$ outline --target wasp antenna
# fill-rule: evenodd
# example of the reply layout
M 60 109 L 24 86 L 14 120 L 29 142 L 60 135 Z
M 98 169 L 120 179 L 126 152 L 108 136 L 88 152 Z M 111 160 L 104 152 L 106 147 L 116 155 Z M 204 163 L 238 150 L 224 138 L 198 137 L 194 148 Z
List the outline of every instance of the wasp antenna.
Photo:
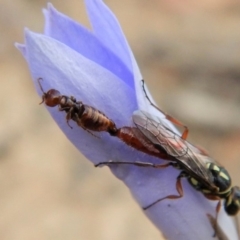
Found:
M 42 78 L 38 78 L 37 80 L 40 88 L 43 93 L 45 93 L 42 86 L 40 82 L 40 80 L 43 81 L 43 79 Z

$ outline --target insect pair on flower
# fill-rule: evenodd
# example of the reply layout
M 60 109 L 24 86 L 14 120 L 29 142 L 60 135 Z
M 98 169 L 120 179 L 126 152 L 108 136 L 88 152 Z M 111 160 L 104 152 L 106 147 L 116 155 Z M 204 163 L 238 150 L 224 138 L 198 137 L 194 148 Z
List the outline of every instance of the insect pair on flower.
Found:
M 55 99 L 60 110 L 66 113 L 67 121 L 72 120 L 79 126 L 73 130 L 67 125 L 63 116 L 52 108 L 47 108 L 54 119 L 71 142 L 90 160 L 96 165 L 111 159 L 117 160 L 117 163 L 107 161 L 107 165 L 119 165 L 122 160 L 128 161 L 125 165 L 132 164 L 141 166 L 137 167 L 111 168 L 112 172 L 126 184 L 139 204 L 145 208 L 148 208 L 147 215 L 168 239 L 211 239 L 212 228 L 206 220 L 206 213 L 214 214 L 215 205 L 188 190 L 181 179 L 185 176 L 196 189 L 203 191 L 206 196 L 210 197 L 209 191 L 214 191 L 214 198 L 228 199 L 227 206 L 234 210 L 238 209 L 238 199 L 231 190 L 238 188 L 228 188 L 230 181 L 229 175 L 203 151 L 186 142 L 187 134 L 186 127 L 183 136 L 178 136 L 173 126 L 168 121 L 176 123 L 172 117 L 166 121 L 161 118 L 159 112 L 149 111 L 149 106 L 139 81 L 142 77 L 138 66 L 117 19 L 111 11 L 102 0 L 84 0 L 92 27 L 91 31 L 58 11 L 50 4 L 44 11 L 46 23 L 43 35 L 25 30 L 25 43 L 16 45 L 26 59 L 33 79 L 35 80 L 41 76 L 44 80 L 43 89 L 55 89 Z M 229 239 L 238 239 L 234 222 L 221 211 L 219 218 Z M 175 172 L 179 175 L 176 187 L 178 194 L 179 201 L 163 201 L 159 204 L 155 204 L 153 208 L 149 207 L 161 194 L 167 198 L 176 198 L 175 194 L 168 196 L 169 189 L 175 179 Z M 170 168 L 163 171 L 147 170 L 140 167 L 157 167 L 162 168 L 172 166 L 181 170 L 182 174 Z M 96 136 L 94 131 L 107 131 L 112 135 L 104 134 L 100 138 Z M 166 164 L 151 164 L 159 161 L 155 157 L 167 160 Z M 134 126 L 132 127 L 129 121 L 134 111 L 133 118 Z M 36 81 L 38 93 L 42 95 L 44 91 L 39 91 L 39 85 Z M 138 151 L 134 151 L 124 145 L 127 144 Z M 206 166 L 205 160 L 209 160 L 211 164 Z M 186 194 L 181 198 L 183 194 L 182 182 Z M 76 100 L 78 98 L 83 100 L 85 104 Z M 135 112 L 136 108 L 144 110 Z M 160 129 L 163 136 L 158 135 Z M 89 105 L 98 106 L 94 109 Z M 159 116 L 157 120 L 153 115 Z M 121 143 L 118 139 L 122 140 L 125 144 Z M 190 155 L 190 161 L 186 160 Z M 65 92 L 66 96 L 60 95 Z M 225 193 L 222 189 L 227 189 Z M 107 125 L 100 122 L 104 121 Z M 67 97 L 71 95 L 76 97 Z
M 152 103 L 148 97 L 144 85 L 144 81 L 142 80 L 144 92 L 151 105 L 163 113 L 166 119 L 174 124 L 184 127 L 185 129 L 181 136 L 178 135 L 166 126 L 161 120 L 156 118 L 148 113 L 143 111 L 135 111 L 132 117 L 135 127 L 126 126 L 117 128 L 115 123 L 102 112 L 95 108 L 76 100 L 75 97 L 62 95 L 57 89 L 51 89 L 46 92 L 43 89 L 39 78 L 38 80 L 40 88 L 43 93 L 42 100 L 47 106 L 52 107 L 58 106 L 59 111 L 65 111 L 67 123 L 70 127 L 69 120 L 73 120 L 79 126 L 90 133 L 95 132 L 108 132 L 110 135 L 118 138 L 131 147 L 146 154 L 160 158 L 169 161 L 164 164 L 155 164 L 148 162 L 141 162 L 137 161 L 129 162 L 123 161 L 119 162 L 115 161 L 101 162 L 94 166 L 109 165 L 116 165 L 123 164 L 134 165 L 139 167 L 166 168 L 170 166 L 181 170 L 176 182 L 176 189 L 179 195 L 169 195 L 159 199 L 147 206 L 143 207 L 144 211 L 157 203 L 165 199 L 175 199 L 183 197 L 183 190 L 181 182 L 181 178 L 187 178 L 190 184 L 195 189 L 202 192 L 206 198 L 218 201 L 216 208 L 216 214 L 218 215 L 221 205 L 221 200 L 224 199 L 224 208 L 228 215 L 234 215 L 238 213 L 240 206 L 240 188 L 236 186 L 232 187 L 229 173 L 217 163 L 203 150 L 190 144 L 187 140 L 188 132 L 188 128 L 176 119 L 165 113 Z

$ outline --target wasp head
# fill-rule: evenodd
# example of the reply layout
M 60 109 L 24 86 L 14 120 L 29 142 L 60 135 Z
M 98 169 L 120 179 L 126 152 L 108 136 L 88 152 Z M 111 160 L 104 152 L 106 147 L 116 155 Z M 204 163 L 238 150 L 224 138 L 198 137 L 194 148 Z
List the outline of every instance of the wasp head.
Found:
M 54 89 L 50 89 L 49 91 L 45 92 L 44 91 L 42 85 L 41 86 L 40 80 L 42 80 L 42 78 L 39 78 L 38 81 L 40 88 L 43 94 L 42 97 L 42 102 L 39 103 L 42 104 L 44 102 L 47 106 L 51 107 L 55 107 L 56 106 L 60 103 L 60 99 L 61 95 L 59 91 Z
M 61 95 L 59 91 L 54 89 L 50 89 L 48 92 L 44 93 L 43 92 L 42 98 L 42 102 L 40 104 L 44 102 L 47 106 L 51 107 L 55 107 L 56 106 L 60 103 Z
M 236 215 L 238 212 L 240 208 L 240 188 L 236 186 L 231 188 L 230 193 L 226 198 L 226 200 L 224 204 L 225 211 L 229 214 L 227 215 Z

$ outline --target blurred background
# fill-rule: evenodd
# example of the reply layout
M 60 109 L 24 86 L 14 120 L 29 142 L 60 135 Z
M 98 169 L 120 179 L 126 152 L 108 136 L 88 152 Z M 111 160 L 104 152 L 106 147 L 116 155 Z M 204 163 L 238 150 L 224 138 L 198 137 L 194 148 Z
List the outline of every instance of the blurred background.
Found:
M 103 240 L 161 239 L 161 234 L 144 215 L 132 198 L 127 188 L 111 174 L 107 168 L 97 169 L 76 150 L 58 128 L 44 107 L 37 104 L 41 101 L 35 92 L 26 63 L 20 54 L 13 46 L 14 42 L 23 42 L 23 28 L 27 27 L 33 31 L 42 32 L 44 24 L 42 10 L 48 1 L 38 0 L 0 0 L 0 77 L 1 81 L 0 94 L 0 137 L 0 240 L 53 240 L 75 240 L 80 239 Z M 136 57 L 143 75 L 153 96 L 160 107 L 186 124 L 190 129 L 190 141 L 205 148 L 229 170 L 235 184 L 240 185 L 240 35 L 240 2 L 236 0 L 198 0 L 194 1 L 158 0 L 104 0 L 119 20 Z M 88 26 L 83 0 L 51 0 L 56 8 L 76 20 Z

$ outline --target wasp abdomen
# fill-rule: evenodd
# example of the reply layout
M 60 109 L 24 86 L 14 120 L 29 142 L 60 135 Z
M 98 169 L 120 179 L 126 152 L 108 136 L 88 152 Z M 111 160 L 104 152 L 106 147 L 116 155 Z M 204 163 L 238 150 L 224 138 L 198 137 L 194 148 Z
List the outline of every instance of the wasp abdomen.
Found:
M 83 106 L 84 109 L 77 121 L 78 125 L 85 127 L 87 129 L 94 131 L 106 131 L 113 135 L 117 130 L 115 123 L 105 115 L 105 114 L 98 110 L 93 107 L 86 105 Z
M 152 156 L 159 157 L 165 159 L 169 159 L 169 156 L 166 156 L 166 154 L 161 152 L 157 149 L 154 146 L 139 130 L 138 128 L 134 127 L 122 127 L 117 130 L 116 135 L 117 137 L 129 146 L 140 151 Z
M 64 111 L 67 113 L 66 116 L 67 124 L 72 128 L 69 124 L 69 120 L 73 120 L 81 127 L 86 130 L 99 131 L 97 132 L 103 131 L 107 131 L 111 135 L 115 135 L 117 130 L 115 123 L 110 119 L 103 113 L 93 107 L 84 104 L 80 101 L 77 101 L 74 96 L 68 96 L 62 95 L 59 91 L 55 89 L 51 89 L 46 92 L 44 91 L 40 82 L 41 78 L 38 79 L 39 86 L 43 94 L 42 97 L 42 103 L 44 102 L 47 106 L 52 107 L 58 106 L 59 111 Z

